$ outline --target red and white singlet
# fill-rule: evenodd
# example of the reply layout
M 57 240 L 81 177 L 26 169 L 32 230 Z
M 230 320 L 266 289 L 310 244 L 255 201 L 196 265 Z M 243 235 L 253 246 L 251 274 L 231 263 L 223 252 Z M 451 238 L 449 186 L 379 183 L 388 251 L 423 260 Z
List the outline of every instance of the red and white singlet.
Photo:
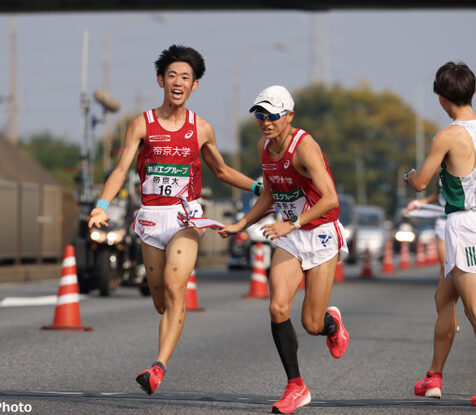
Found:
M 194 112 L 186 110 L 185 124 L 177 131 L 172 132 L 165 130 L 160 124 L 153 109 L 143 113 L 146 124 L 146 134 L 144 138 L 144 146 L 137 159 L 137 170 L 141 181 L 142 197 L 142 204 L 148 206 L 162 206 L 179 204 L 181 198 L 191 201 L 199 198 L 201 193 L 201 171 L 200 152 L 197 131 L 196 116 Z
M 269 184 L 276 203 L 276 207 L 285 221 L 289 220 L 291 216 L 300 214 L 308 210 L 320 200 L 321 195 L 313 183 L 311 179 L 300 174 L 295 168 L 293 164 L 293 158 L 297 147 L 301 141 L 308 133 L 301 129 L 296 130 L 285 152 L 280 160 L 274 161 L 271 157 L 269 150 L 270 140 L 266 140 L 262 157 L 263 173 Z M 309 223 L 300 228 L 306 230 L 313 229 L 322 224 L 337 221 L 340 213 L 340 207 L 337 207 Z M 328 172 L 333 182 L 333 178 L 327 163 L 327 161 L 323 153 L 325 165 Z

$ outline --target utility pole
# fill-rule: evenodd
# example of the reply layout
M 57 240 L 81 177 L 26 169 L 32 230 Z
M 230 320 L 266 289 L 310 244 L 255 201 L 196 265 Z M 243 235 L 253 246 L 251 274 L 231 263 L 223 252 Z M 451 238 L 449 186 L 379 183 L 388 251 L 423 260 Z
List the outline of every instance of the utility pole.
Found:
M 328 16 L 322 12 L 319 12 L 312 14 L 311 44 L 310 63 L 310 82 L 315 84 L 320 83 L 328 84 L 331 82 L 330 57 L 330 49 L 329 26 Z
M 9 115 L 9 138 L 12 144 L 16 144 L 18 140 L 17 115 L 18 107 L 17 75 L 17 18 L 16 14 L 12 14 L 10 21 L 10 89 L 9 106 L 10 110 Z

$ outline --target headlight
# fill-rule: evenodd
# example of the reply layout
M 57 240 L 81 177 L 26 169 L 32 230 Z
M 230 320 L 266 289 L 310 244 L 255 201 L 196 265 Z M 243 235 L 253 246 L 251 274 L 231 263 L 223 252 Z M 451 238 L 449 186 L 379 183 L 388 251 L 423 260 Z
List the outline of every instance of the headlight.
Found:
M 415 235 L 413 232 L 409 231 L 398 231 L 395 235 L 395 239 L 399 242 L 413 242 L 415 239 Z
M 106 232 L 105 232 L 101 230 L 94 229 L 90 231 L 90 239 L 96 242 L 101 243 L 105 241 L 107 236 L 106 237 Z
M 111 245 L 121 242 L 124 238 L 126 234 L 126 230 L 124 229 L 120 229 L 122 230 L 111 231 L 107 233 L 107 242 L 110 246 Z

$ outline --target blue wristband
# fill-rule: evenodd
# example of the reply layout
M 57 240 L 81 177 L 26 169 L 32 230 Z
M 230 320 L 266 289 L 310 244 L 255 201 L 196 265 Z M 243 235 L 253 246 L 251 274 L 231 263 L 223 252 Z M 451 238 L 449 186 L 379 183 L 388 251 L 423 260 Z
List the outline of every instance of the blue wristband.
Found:
M 105 212 L 108 208 L 110 204 L 106 200 L 102 199 L 101 199 L 97 201 L 96 207 L 99 207 L 105 210 Z
M 257 181 L 255 181 L 252 186 L 250 190 L 250 192 L 253 192 L 256 196 L 260 196 L 263 184 Z

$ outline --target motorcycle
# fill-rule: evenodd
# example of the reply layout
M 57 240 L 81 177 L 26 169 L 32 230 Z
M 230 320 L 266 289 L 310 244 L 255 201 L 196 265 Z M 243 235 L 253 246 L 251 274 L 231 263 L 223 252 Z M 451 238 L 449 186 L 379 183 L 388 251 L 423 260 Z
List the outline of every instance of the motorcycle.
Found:
M 128 232 L 129 224 L 127 218 L 127 199 L 115 198 L 109 207 L 107 213 L 109 218 L 108 227 L 88 229 L 86 220 L 80 224 L 80 231 L 75 241 L 77 256 L 77 268 L 79 289 L 81 293 L 86 293 L 98 288 L 101 296 L 109 296 L 121 283 L 123 279 L 124 265 L 128 259 L 128 247 L 130 243 Z

